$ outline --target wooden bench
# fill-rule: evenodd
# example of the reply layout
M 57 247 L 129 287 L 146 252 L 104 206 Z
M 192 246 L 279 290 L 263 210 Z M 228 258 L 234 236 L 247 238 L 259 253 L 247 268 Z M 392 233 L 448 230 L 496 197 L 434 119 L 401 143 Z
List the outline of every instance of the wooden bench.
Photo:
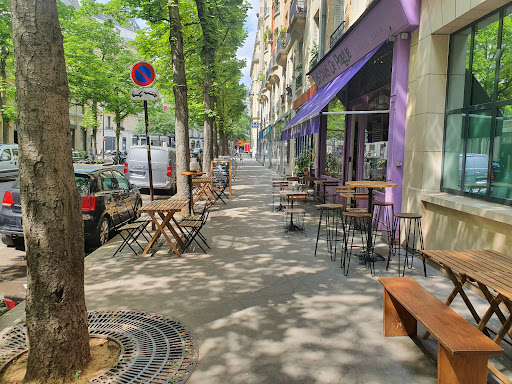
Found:
M 490 355 L 503 354 L 503 349 L 426 290 L 411 277 L 383 277 L 378 280 L 384 287 L 384 336 L 415 336 L 417 331 L 417 320 L 438 340 L 438 383 L 455 384 L 487 383 L 487 365 Z

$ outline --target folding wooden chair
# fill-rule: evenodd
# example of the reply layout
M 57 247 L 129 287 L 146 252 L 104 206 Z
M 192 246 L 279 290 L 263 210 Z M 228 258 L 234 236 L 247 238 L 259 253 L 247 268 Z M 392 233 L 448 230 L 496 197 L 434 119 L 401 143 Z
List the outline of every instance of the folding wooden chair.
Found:
M 201 249 L 205 254 L 206 252 L 202 245 L 197 241 L 196 236 L 198 236 L 205 245 L 210 248 L 207 243 L 206 239 L 200 232 L 207 220 L 209 212 L 208 211 L 209 206 L 206 203 L 200 216 L 190 216 L 183 219 L 178 225 L 187 232 L 187 236 L 185 241 L 185 245 L 182 252 L 185 252 L 192 242 L 195 242 Z
M 138 238 L 142 235 L 147 242 L 151 238 L 149 233 L 146 228 L 148 223 L 152 221 L 149 216 L 144 216 L 138 218 L 135 222 L 124 225 L 119 228 L 120 235 L 123 240 L 121 244 L 112 256 L 113 257 L 120 252 L 127 246 L 131 249 L 134 254 L 137 255 L 137 252 L 132 246 L 133 243 L 140 247 L 143 252 L 145 248 L 139 243 Z M 149 239 L 144 233 L 145 232 L 149 235 Z

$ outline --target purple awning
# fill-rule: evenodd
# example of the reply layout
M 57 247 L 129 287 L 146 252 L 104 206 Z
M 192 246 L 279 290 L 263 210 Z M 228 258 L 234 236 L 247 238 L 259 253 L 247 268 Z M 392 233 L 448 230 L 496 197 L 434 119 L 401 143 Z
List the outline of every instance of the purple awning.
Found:
M 284 129 L 281 136 L 281 140 L 287 140 L 312 134 L 318 132 L 320 127 L 320 118 L 319 114 L 325 107 L 341 90 L 364 65 L 377 51 L 383 45 L 380 44 L 344 72 L 339 75 L 329 83 L 315 93 L 311 99 L 304 104 L 304 105 L 290 121 Z

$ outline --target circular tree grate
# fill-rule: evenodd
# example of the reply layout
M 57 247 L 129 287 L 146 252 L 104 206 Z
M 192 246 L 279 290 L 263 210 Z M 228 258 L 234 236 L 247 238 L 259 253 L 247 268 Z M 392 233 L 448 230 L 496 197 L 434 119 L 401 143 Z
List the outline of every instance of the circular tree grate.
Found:
M 192 331 L 182 323 L 172 318 L 158 314 L 142 312 L 116 311 L 95 311 L 88 314 L 90 336 L 106 337 L 118 343 L 121 348 L 120 358 L 115 366 L 105 373 L 90 380 L 89 383 L 184 383 L 192 373 L 197 363 L 198 357 L 198 347 L 196 339 Z M 27 350 L 26 341 L 26 329 L 25 324 L 19 324 L 12 328 L 0 341 L 0 370 L 10 361 L 23 352 Z

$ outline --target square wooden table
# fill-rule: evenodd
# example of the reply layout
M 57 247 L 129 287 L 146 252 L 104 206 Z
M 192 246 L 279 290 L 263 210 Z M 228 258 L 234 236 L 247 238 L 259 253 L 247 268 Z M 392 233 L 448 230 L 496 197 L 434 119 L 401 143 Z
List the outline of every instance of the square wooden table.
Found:
M 192 179 L 192 185 L 199 189 L 197 194 L 193 200 L 193 206 L 202 196 L 209 205 L 211 200 L 212 205 L 216 200 L 212 190 L 213 186 L 213 182 L 216 178 L 213 176 L 203 176 Z
M 165 231 L 165 228 L 168 228 L 180 248 L 184 249 L 185 245 L 181 236 L 187 236 L 184 231 L 183 231 L 174 217 L 174 214 L 180 211 L 189 204 L 189 200 L 165 199 L 167 200 L 155 200 L 138 210 L 142 213 L 147 213 L 155 224 L 157 228 L 155 233 L 140 257 L 144 257 L 162 234 L 165 237 L 167 241 L 176 254 L 181 257 L 182 255 Z M 173 221 L 177 228 L 182 233 L 180 235 L 172 225 L 171 220 Z M 158 220 L 158 216 L 162 220 L 161 224 Z
M 492 250 L 469 250 L 461 251 L 439 250 L 426 250 L 422 252 L 425 257 L 433 260 L 442 266 L 446 271 L 454 286 L 445 303 L 448 307 L 459 293 L 477 323 L 477 328 L 489 337 L 489 331 L 496 335 L 492 340 L 499 345 L 507 334 L 511 337 L 512 314 L 512 257 Z M 464 284 L 469 281 L 474 281 L 489 304 L 489 308 L 481 318 L 463 289 Z M 494 313 L 503 326 L 498 331 L 492 330 L 487 324 Z M 489 363 L 487 368 L 504 383 L 512 383 L 500 371 Z M 499 306 L 501 304 L 505 306 L 508 313 L 504 313 Z M 428 338 L 428 332 L 423 337 Z

